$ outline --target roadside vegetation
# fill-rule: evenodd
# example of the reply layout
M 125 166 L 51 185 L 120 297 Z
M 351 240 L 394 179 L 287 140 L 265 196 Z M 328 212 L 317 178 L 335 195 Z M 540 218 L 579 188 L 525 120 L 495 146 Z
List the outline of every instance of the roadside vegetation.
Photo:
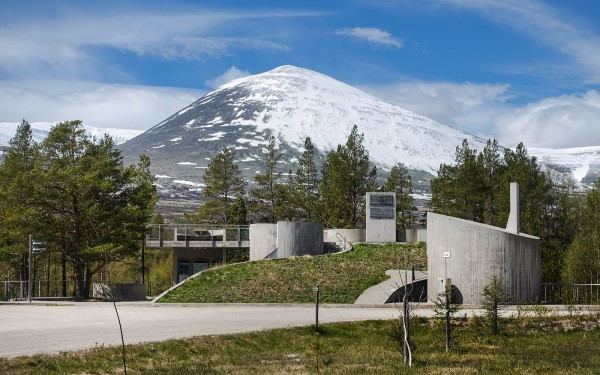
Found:
M 388 278 L 384 271 L 388 269 L 402 269 L 405 264 L 414 264 L 416 269 L 423 271 L 426 267 L 426 248 L 423 242 L 415 245 L 391 244 L 356 244 L 353 250 L 345 253 L 311 257 L 306 256 L 275 260 L 267 260 L 236 264 L 207 270 L 161 298 L 159 302 L 195 303 L 309 303 L 314 301 L 313 289 L 316 284 L 320 284 L 320 301 L 324 303 L 353 303 L 364 290 Z
M 401 345 L 394 335 L 394 321 L 373 321 L 329 324 L 321 325 L 317 335 L 313 327 L 290 328 L 243 334 L 199 337 L 188 339 L 127 346 L 127 374 L 319 374 L 517 374 L 597 374 L 600 369 L 600 358 L 597 354 L 597 345 L 600 339 L 599 317 L 595 315 L 578 315 L 577 317 L 549 318 L 503 318 L 503 324 L 507 329 L 499 336 L 490 336 L 488 330 L 480 325 L 478 319 L 464 319 L 455 330 L 457 345 L 449 354 L 444 351 L 444 343 L 431 320 L 416 319 L 411 331 L 415 347 L 413 367 L 408 367 L 402 362 Z M 50 355 L 42 355 L 12 359 L 0 359 L 0 374 L 118 374 L 123 372 L 120 348 L 97 347 L 91 350 Z

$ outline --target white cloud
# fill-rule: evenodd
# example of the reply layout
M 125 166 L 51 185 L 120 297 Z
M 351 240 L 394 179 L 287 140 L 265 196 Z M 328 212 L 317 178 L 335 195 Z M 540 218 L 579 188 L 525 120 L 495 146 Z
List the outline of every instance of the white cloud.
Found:
M 487 129 L 491 124 L 489 118 L 491 114 L 496 113 L 506 106 L 509 84 L 487 84 L 410 81 L 385 86 L 367 87 L 363 89 L 384 100 L 432 118 L 447 125 L 454 127 L 470 134 L 486 137 L 490 133 Z
M 227 71 L 220 75 L 210 80 L 207 80 L 205 83 L 209 88 L 214 89 L 237 78 L 241 78 L 249 76 L 251 74 L 247 71 L 243 71 L 232 65 Z
M 339 35 L 349 36 L 357 39 L 363 41 L 365 41 L 379 45 L 392 46 L 390 47 L 402 48 L 404 44 L 402 40 L 394 37 L 388 32 L 384 30 L 378 28 L 366 27 L 356 27 L 352 28 L 337 29 L 335 33 Z
M 422 114 L 467 133 L 486 138 L 496 138 L 504 146 L 513 147 L 522 141 L 527 147 L 560 148 L 595 146 L 600 145 L 600 92 L 593 90 L 581 93 L 546 98 L 526 105 L 510 104 L 510 86 L 505 84 L 487 84 L 432 82 L 402 82 L 384 87 L 364 87 L 363 89 L 384 100 Z
M 600 146 L 600 134 L 598 130 L 600 125 L 600 93 L 595 90 L 590 90 L 584 93 L 552 97 L 514 109 L 495 119 L 495 127 L 494 131 L 508 146 L 514 146 L 522 140 L 526 146 L 536 147 L 557 148 L 592 146 Z
M 184 60 L 199 61 L 231 55 L 238 51 L 258 50 L 265 51 L 287 51 L 290 47 L 279 41 L 277 32 L 269 32 L 269 20 L 277 18 L 318 16 L 318 13 L 286 11 L 259 12 L 203 9 L 190 11 L 172 10 L 151 11 L 139 9 L 126 9 L 126 4 L 116 8 L 106 7 L 94 10 L 75 10 L 55 9 L 52 17 L 37 18 L 35 13 L 13 11 L 12 17 L 4 19 L 0 26 L 0 74 L 10 78 L 45 79 L 49 77 L 56 79 L 97 80 L 126 76 L 120 69 L 114 66 L 105 51 L 109 50 L 168 60 Z M 244 26 L 257 20 L 263 20 L 261 30 L 255 35 Z
M 107 127 L 133 129 L 147 129 L 195 101 L 202 95 L 201 91 L 173 88 L 142 86 L 114 85 L 94 83 L 57 81 L 28 82 L 0 82 L 0 121 L 13 122 L 20 122 L 23 118 L 31 122 L 56 122 L 68 120 L 82 120 L 85 124 L 98 127 Z

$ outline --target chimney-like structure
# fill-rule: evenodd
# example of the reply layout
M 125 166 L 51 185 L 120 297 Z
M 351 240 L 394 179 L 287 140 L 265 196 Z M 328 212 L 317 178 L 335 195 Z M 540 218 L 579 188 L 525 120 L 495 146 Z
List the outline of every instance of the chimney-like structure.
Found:
M 510 211 L 508 221 L 506 227 L 507 231 L 519 234 L 520 218 L 519 190 L 519 184 L 516 182 L 510 182 Z

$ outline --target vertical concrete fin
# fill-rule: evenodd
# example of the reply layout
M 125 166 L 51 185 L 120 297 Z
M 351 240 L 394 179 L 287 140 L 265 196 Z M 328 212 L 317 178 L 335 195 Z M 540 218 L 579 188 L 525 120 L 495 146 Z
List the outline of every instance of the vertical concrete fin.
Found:
M 519 189 L 519 184 L 515 182 L 510 182 L 510 211 L 508 220 L 506 230 L 515 233 L 519 233 L 520 219 L 520 212 Z

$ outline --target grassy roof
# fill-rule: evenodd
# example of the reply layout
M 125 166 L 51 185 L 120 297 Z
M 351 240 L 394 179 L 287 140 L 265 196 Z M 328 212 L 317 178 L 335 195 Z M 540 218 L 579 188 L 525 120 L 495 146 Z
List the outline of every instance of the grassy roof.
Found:
M 353 250 L 345 253 L 311 257 L 307 256 L 275 260 L 266 260 L 236 264 L 206 270 L 199 275 L 162 297 L 158 302 L 185 303 L 309 303 L 314 301 L 313 289 L 316 284 L 320 284 L 320 302 L 325 303 L 353 303 L 364 290 L 388 278 L 384 271 L 388 269 L 403 269 L 413 263 L 418 270 L 426 270 L 426 248 L 424 243 L 410 245 L 389 243 L 391 244 L 356 244 Z

